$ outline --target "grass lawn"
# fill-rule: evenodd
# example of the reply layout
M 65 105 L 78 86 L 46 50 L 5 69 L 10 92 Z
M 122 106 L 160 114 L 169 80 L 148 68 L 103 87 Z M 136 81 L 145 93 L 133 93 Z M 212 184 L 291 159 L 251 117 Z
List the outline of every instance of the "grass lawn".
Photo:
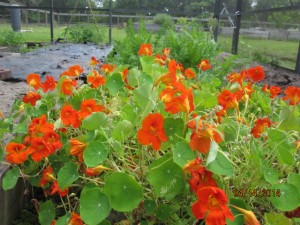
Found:
M 29 32 L 22 32 L 25 42 L 50 42 L 50 25 L 48 26 L 43 25 L 39 26 L 35 25 L 22 25 L 22 30 L 26 30 Z M 113 40 L 120 40 L 124 38 L 126 34 L 124 29 L 113 28 L 112 31 L 112 36 Z M 56 38 L 62 37 L 64 33 L 67 26 L 54 26 L 54 41 L 58 39 Z M 0 24 L 0 32 L 3 31 L 11 31 L 12 29 L 10 25 L 8 24 Z M 108 42 L 108 28 L 104 30 L 107 34 L 106 37 L 107 37 L 105 41 Z
M 273 62 L 275 64 L 285 67 L 295 69 L 297 55 L 299 42 L 295 41 L 281 41 L 271 40 L 255 39 L 251 39 L 243 37 L 240 37 L 238 49 L 238 54 L 244 57 L 251 57 L 255 60 L 260 61 L 267 63 Z M 223 50 L 227 52 L 231 52 L 232 41 L 231 37 L 223 37 L 218 37 L 218 42 Z

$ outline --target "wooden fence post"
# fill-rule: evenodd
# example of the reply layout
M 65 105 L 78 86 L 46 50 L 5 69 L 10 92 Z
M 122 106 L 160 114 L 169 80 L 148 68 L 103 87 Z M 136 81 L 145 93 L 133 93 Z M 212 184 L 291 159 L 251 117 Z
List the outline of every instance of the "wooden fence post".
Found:
M 240 31 L 241 21 L 241 16 L 242 6 L 243 0 L 237 0 L 235 16 L 234 30 L 233 34 L 232 45 L 232 54 L 237 54 L 238 50 L 239 35 Z

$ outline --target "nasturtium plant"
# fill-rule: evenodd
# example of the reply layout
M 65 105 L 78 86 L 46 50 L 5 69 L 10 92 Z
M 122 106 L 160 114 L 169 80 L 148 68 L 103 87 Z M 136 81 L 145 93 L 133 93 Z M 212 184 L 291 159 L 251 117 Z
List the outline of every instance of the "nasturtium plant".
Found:
M 133 54 L 130 58 L 118 57 L 118 66 L 110 61 L 103 63 L 93 56 L 90 61 L 90 68 L 85 70 L 78 64 L 63 72 L 57 81 L 51 76 L 42 77 L 34 73 L 27 75 L 28 91 L 21 100 L 17 100 L 12 108 L 11 114 L 5 117 L 0 111 L 0 139 L 13 136 L 7 143 L 0 141 L 0 154 L 11 167 L 2 180 L 2 189 L 7 190 L 14 188 L 19 178 L 27 180 L 36 189 L 43 189 L 44 197 L 36 200 L 39 220 L 42 225 L 83 224 L 92 225 L 116 223 L 137 224 L 224 224 L 236 225 L 245 223 L 250 224 L 293 223 L 300 207 L 299 176 L 299 105 L 300 87 L 288 86 L 282 91 L 280 87 L 256 84 L 264 79 L 265 73 L 261 65 L 226 74 L 230 66 L 215 65 L 213 60 L 216 47 L 213 41 L 194 39 L 203 36 L 197 30 L 187 30 L 179 35 L 171 35 L 160 43 L 169 43 L 171 48 L 163 48 L 147 43 L 133 35 L 132 49 L 139 43 L 138 56 Z M 129 46 L 124 46 L 124 52 L 132 52 Z M 115 217 L 120 219 L 116 221 L 108 221 Z

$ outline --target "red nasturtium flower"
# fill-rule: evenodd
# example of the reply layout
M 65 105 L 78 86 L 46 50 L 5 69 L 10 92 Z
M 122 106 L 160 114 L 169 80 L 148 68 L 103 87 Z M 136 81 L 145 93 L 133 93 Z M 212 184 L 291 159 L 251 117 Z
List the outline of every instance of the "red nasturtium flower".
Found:
M 270 98 L 274 98 L 278 95 L 280 94 L 281 90 L 282 89 L 278 86 L 270 86 L 269 90 L 268 87 L 268 85 L 267 84 L 263 86 L 261 90 L 264 92 L 269 93 L 270 93 Z
M 71 107 L 73 106 L 67 105 L 66 105 L 62 107 L 61 114 L 61 119 L 64 125 L 68 126 L 72 126 L 73 128 L 77 128 L 81 125 L 81 121 L 80 121 L 78 112 Z
M 33 106 L 35 106 L 37 101 L 41 99 L 41 95 L 37 93 L 33 92 L 29 91 L 31 92 L 29 92 L 24 96 L 23 97 L 23 101 L 24 103 L 28 103 L 32 105 Z
M 139 55 L 151 56 L 153 54 L 152 51 L 152 44 L 141 44 L 140 48 L 138 52 L 138 56 Z
M 171 60 L 168 65 L 168 73 L 161 75 L 155 82 L 154 86 L 156 86 L 161 82 L 167 86 L 173 86 L 173 84 L 177 82 L 177 77 L 176 73 L 177 69 L 177 64 L 175 60 Z
M 83 74 L 83 68 L 79 65 L 74 65 L 70 67 L 69 66 L 68 75 L 69 76 L 76 76 L 76 77 L 80 75 L 82 72 Z
M 138 131 L 137 136 L 138 142 L 144 145 L 152 145 L 153 149 L 155 150 L 159 150 L 161 146 L 161 142 L 163 142 L 167 141 L 167 137 L 164 128 L 164 119 L 161 114 L 157 113 L 152 113 L 154 114 L 150 114 L 143 120 L 142 124 L 142 128 Z
M 105 77 L 101 76 L 98 72 L 99 71 L 93 70 L 92 69 L 92 73 L 89 74 L 87 78 L 87 82 L 91 85 L 92 88 L 98 88 L 98 87 L 103 85 L 107 82 L 106 81 Z
M 50 150 L 50 153 L 54 153 L 57 150 L 61 148 L 62 148 L 62 144 L 60 140 L 60 136 L 53 130 L 54 131 L 46 132 L 43 137 L 43 138 Z
M 32 73 L 28 75 L 27 74 L 26 80 L 29 85 L 30 86 L 34 88 L 36 90 L 38 90 L 41 86 L 41 79 L 39 74 L 36 74 Z
M 264 79 L 265 77 L 264 71 L 263 67 L 259 66 L 255 66 L 257 67 L 248 68 L 250 69 L 246 70 L 246 74 L 247 78 L 251 80 L 253 82 L 258 82 Z
M 252 129 L 251 132 L 255 138 L 260 138 L 262 133 L 264 132 L 266 127 L 271 127 L 272 122 L 267 118 L 259 118 L 255 121 L 255 125 Z
M 54 78 L 51 76 L 46 76 L 46 80 L 42 83 L 42 88 L 45 94 L 48 91 L 54 90 L 56 86 L 56 82 Z
M 246 72 L 244 70 L 240 73 L 238 73 L 234 72 L 227 76 L 227 80 L 232 83 L 235 82 L 239 83 L 240 86 L 242 86 L 242 83 L 246 77 Z
M 65 94 L 66 95 L 73 95 L 73 86 L 74 88 L 77 84 L 76 80 L 72 79 L 69 79 L 67 78 L 63 80 L 61 87 L 61 92 Z
M 40 182 L 40 186 L 42 187 L 46 186 L 47 183 L 51 182 L 56 180 L 56 179 L 53 172 L 53 169 L 50 165 L 49 167 L 43 170 L 42 172 L 42 176 Z
M 193 129 L 193 131 L 191 135 L 189 146 L 190 146 L 192 150 L 195 150 L 203 154 L 207 154 L 209 152 L 210 146 L 212 140 L 216 142 L 216 143 L 220 143 L 222 140 L 222 138 L 218 131 L 215 128 L 215 127 L 211 125 L 200 120 L 198 124 L 198 126 L 196 126 L 196 121 L 192 120 L 188 125 L 189 128 Z
M 94 112 L 102 112 L 104 109 L 105 108 L 101 105 L 97 105 L 96 100 L 92 99 L 87 99 L 89 100 L 83 100 L 81 103 L 80 107 L 80 111 L 78 113 L 80 119 L 83 119 L 90 115 Z
M 83 162 L 83 153 L 85 149 L 87 146 L 88 145 L 84 142 L 77 140 L 79 139 L 71 138 L 69 141 L 71 145 L 70 154 L 73 156 L 77 156 L 79 161 L 82 162 Z
M 183 75 L 184 76 L 188 78 L 189 79 L 196 78 L 196 75 L 194 71 L 192 70 L 194 69 L 189 68 L 187 69 L 186 69 Z
M 6 161 L 13 164 L 20 164 L 27 160 L 29 154 L 31 153 L 29 149 L 24 145 L 19 143 L 11 142 L 7 144 L 6 148 L 6 152 L 8 153 L 6 157 Z
M 192 191 L 196 192 L 199 189 L 204 187 L 211 186 L 217 187 L 217 183 L 216 182 L 213 178 L 212 175 L 214 174 L 210 171 L 206 170 L 205 166 L 200 166 L 198 170 L 191 173 L 192 176 L 190 180 L 189 181 L 190 186 Z
M 52 189 L 50 194 L 53 195 L 56 193 L 57 193 L 62 197 L 66 196 L 68 193 L 68 188 L 67 188 L 63 190 L 61 190 L 61 188 L 59 186 L 57 181 L 53 182 L 51 189 Z
M 101 70 L 105 72 L 105 74 L 108 74 L 114 71 L 116 67 L 115 65 L 111 64 L 103 64 L 100 68 Z
M 98 165 L 98 166 L 90 168 L 86 168 L 86 175 L 89 176 L 95 176 L 99 175 L 104 171 L 108 171 L 113 169 L 100 165 Z
M 228 199 L 224 191 L 216 187 L 206 186 L 208 187 L 199 188 L 196 193 L 198 200 L 193 204 L 192 209 L 193 214 L 196 219 L 205 219 L 206 225 L 226 225 L 226 218 L 230 220 L 234 220 L 234 217 L 227 205 Z
M 284 93 L 287 95 L 281 99 L 285 100 L 289 100 L 289 105 L 295 105 L 299 104 L 300 100 L 300 88 L 295 86 L 289 86 L 285 89 Z
M 201 166 L 202 162 L 202 158 L 201 160 L 198 156 L 193 160 L 189 161 L 188 163 L 184 165 L 183 170 L 190 174 L 191 174 L 196 171 L 198 171 Z
M 74 212 L 72 212 L 71 215 L 71 217 L 68 223 L 68 225 L 82 225 L 84 224 L 81 218 L 80 219 L 80 215 Z
M 238 102 L 235 94 L 228 90 L 223 90 L 222 93 L 220 93 L 218 97 L 218 101 L 219 105 L 220 105 L 226 110 L 232 108 L 237 109 L 238 107 Z
M 260 225 L 260 224 L 253 212 L 251 211 L 246 210 L 233 205 L 230 206 L 236 209 L 244 215 L 244 217 L 245 225 Z
M 212 68 L 211 64 L 210 64 L 209 60 L 204 60 L 200 61 L 200 63 L 198 64 L 198 68 L 202 70 L 203 71 L 205 71 Z

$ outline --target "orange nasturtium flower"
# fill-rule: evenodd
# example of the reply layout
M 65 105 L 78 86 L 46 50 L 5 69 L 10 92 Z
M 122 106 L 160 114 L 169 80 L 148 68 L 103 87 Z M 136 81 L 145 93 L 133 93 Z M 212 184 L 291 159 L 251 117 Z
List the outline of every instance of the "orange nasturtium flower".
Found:
M 46 76 L 46 80 L 42 83 L 42 88 L 44 92 L 45 93 L 50 90 L 50 91 L 55 89 L 56 85 L 56 83 L 55 79 L 51 76 Z
M 91 85 L 92 88 L 98 88 L 100 86 L 105 84 L 106 82 L 106 81 L 105 77 L 101 76 L 98 72 L 99 71 L 93 70 L 91 71 L 93 72 L 89 74 L 87 78 L 87 82 Z
M 29 85 L 30 86 L 34 88 L 36 90 L 38 90 L 41 86 L 41 79 L 39 74 L 36 74 L 32 73 L 28 75 L 27 74 L 26 80 Z
M 198 200 L 193 204 L 192 209 L 193 214 L 196 219 L 205 219 L 205 225 L 222 225 L 226 224 L 226 218 L 230 220 L 234 220 L 234 217 L 227 205 L 228 199 L 224 191 L 216 187 L 206 186 L 208 187 L 199 188 L 196 193 Z
M 63 80 L 61 87 L 61 92 L 65 94 L 66 95 L 73 95 L 73 86 L 74 88 L 77 84 L 76 80 L 72 79 L 69 79 L 67 78 Z
M 263 67 L 259 66 L 255 66 L 257 67 L 248 68 L 250 69 L 246 70 L 246 74 L 247 78 L 248 78 L 253 82 L 258 82 L 264 79 L 265 77 L 264 71 Z
M 81 220 L 80 215 L 74 212 L 72 212 L 71 215 L 71 217 L 68 223 L 68 225 L 82 225 L 84 224 L 82 218 Z
M 57 181 L 53 182 L 51 189 L 52 189 L 50 194 L 53 195 L 56 193 L 57 193 L 62 197 L 66 196 L 68 193 L 68 188 L 67 188 L 63 190 L 60 188 Z
M 54 127 L 54 125 L 47 122 L 47 119 L 45 114 L 43 114 L 43 115 L 37 118 L 33 118 L 28 128 L 29 134 L 35 136 L 40 136 L 42 134 L 53 131 Z
M 261 90 L 264 92 L 269 93 L 270 93 L 270 98 L 273 98 L 280 94 L 281 90 L 282 89 L 278 86 L 270 86 L 269 90 L 268 87 L 268 85 L 267 84 L 263 86 Z
M 210 64 L 209 60 L 204 60 L 200 61 L 200 62 L 197 67 L 203 71 L 205 71 L 212 68 L 211 64 Z
M 121 73 L 120 71 L 123 80 L 126 85 L 125 87 L 130 90 L 134 90 L 134 88 L 129 85 L 128 82 L 128 75 L 129 71 L 128 68 L 125 68 Z
M 83 153 L 85 149 L 87 146 L 88 145 L 84 142 L 77 140 L 79 139 L 71 138 L 69 141 L 71 145 L 70 154 L 73 156 L 77 156 L 79 161 L 82 162 L 83 162 Z
M 105 72 L 105 74 L 108 74 L 114 71 L 116 67 L 115 65 L 111 64 L 103 64 L 100 68 L 101 70 Z
M 24 103 L 28 103 L 32 105 L 33 106 L 35 106 L 37 101 L 41 99 L 41 95 L 37 93 L 33 92 L 29 91 L 31 92 L 29 92 L 24 96 L 23 97 L 23 101 Z
M 230 206 L 234 208 L 237 210 L 243 214 L 244 214 L 244 217 L 245 225 L 260 225 L 260 224 L 255 215 L 252 211 L 249 211 L 238 207 L 233 205 Z
M 89 100 L 83 100 L 81 103 L 80 107 L 80 111 L 78 113 L 80 119 L 83 119 L 90 115 L 94 112 L 102 112 L 104 109 L 105 108 L 101 105 L 97 105 L 96 100 L 92 99 L 87 99 Z
M 49 146 L 44 140 L 42 137 L 32 137 L 31 140 L 30 144 L 31 144 L 28 148 L 28 149 L 32 154 L 31 153 L 31 158 L 36 162 L 40 162 L 42 159 L 47 157 L 53 153 L 49 147 Z
M 255 125 L 252 129 L 251 132 L 255 138 L 260 138 L 262 133 L 264 132 L 266 127 L 271 127 L 272 122 L 267 118 L 259 118 L 255 121 Z
M 242 85 L 242 83 L 246 77 L 246 72 L 244 71 L 240 72 L 242 73 L 238 73 L 234 72 L 227 76 L 227 80 L 232 83 L 235 82 L 239 83 L 241 87 Z
M 300 88 L 295 86 L 289 86 L 285 89 L 284 93 L 287 95 L 281 99 L 286 100 L 290 100 L 289 103 L 289 105 L 295 105 L 299 104 L 300 100 Z
M 42 172 L 42 176 L 40 182 L 40 186 L 43 187 L 48 183 L 52 181 L 55 181 L 56 179 L 53 172 L 53 169 L 50 165 L 49 167 L 43 170 Z
M 83 68 L 79 65 L 74 65 L 70 67 L 69 66 L 68 74 L 69 76 L 73 76 L 77 77 L 78 76 L 82 73 L 83 73 Z
M 108 171 L 113 169 L 100 165 L 98 165 L 98 166 L 90 168 L 86 168 L 86 175 L 89 176 L 95 176 L 99 175 L 104 171 Z
M 61 114 L 61 119 L 64 125 L 68 126 L 72 126 L 73 128 L 77 128 L 81 125 L 81 121 L 80 121 L 78 112 L 71 107 L 73 106 L 67 105 L 66 105 L 62 107 Z
M 194 71 L 192 70 L 194 69 L 189 68 L 187 69 L 186 69 L 183 75 L 184 76 L 188 78 L 189 79 L 196 78 L 196 75 Z
M 177 77 L 176 73 L 177 69 L 177 64 L 175 60 L 171 60 L 168 65 L 168 73 L 161 75 L 155 82 L 155 86 L 157 86 L 158 85 L 160 81 L 167 86 L 173 86 L 173 84 L 177 82 Z
M 205 124 L 201 121 L 200 120 L 197 127 L 196 122 L 194 119 L 193 121 L 189 122 L 188 127 L 192 129 L 193 129 L 193 131 L 191 135 L 190 142 L 189 144 L 192 150 L 195 150 L 203 154 L 207 154 L 209 152 L 210 146 L 212 140 L 218 143 L 222 142 L 222 138 L 218 131 L 215 128 L 215 127 L 209 124 L 205 123 Z
M 138 129 L 137 138 L 139 142 L 140 143 L 144 145 L 152 145 L 152 146 L 154 150 L 159 150 L 161 146 L 161 142 L 163 142 L 167 141 L 167 137 L 164 128 L 164 119 L 161 114 L 157 113 L 152 113 L 154 114 L 150 114 L 143 120 L 142 125 L 142 127 L 139 131 Z
M 152 44 L 141 44 L 140 48 L 138 52 L 138 56 L 139 55 L 151 56 L 153 54 L 152 49 Z
M 4 119 L 4 116 L 1 110 L 0 111 L 0 119 Z
M 222 93 L 220 93 L 218 97 L 218 101 L 219 105 L 220 105 L 226 110 L 230 108 L 237 109 L 238 107 L 238 102 L 235 94 L 228 90 L 223 90 Z
M 100 65 L 100 61 L 95 58 L 97 57 L 93 56 L 92 56 L 90 60 L 90 65 L 92 68 L 96 66 L 96 65 Z
M 6 148 L 6 152 L 8 153 L 6 157 L 6 161 L 13 164 L 20 164 L 27 160 L 28 155 L 31 153 L 29 149 L 27 148 L 26 150 L 26 146 L 22 144 L 13 142 L 11 142 L 7 144 Z

